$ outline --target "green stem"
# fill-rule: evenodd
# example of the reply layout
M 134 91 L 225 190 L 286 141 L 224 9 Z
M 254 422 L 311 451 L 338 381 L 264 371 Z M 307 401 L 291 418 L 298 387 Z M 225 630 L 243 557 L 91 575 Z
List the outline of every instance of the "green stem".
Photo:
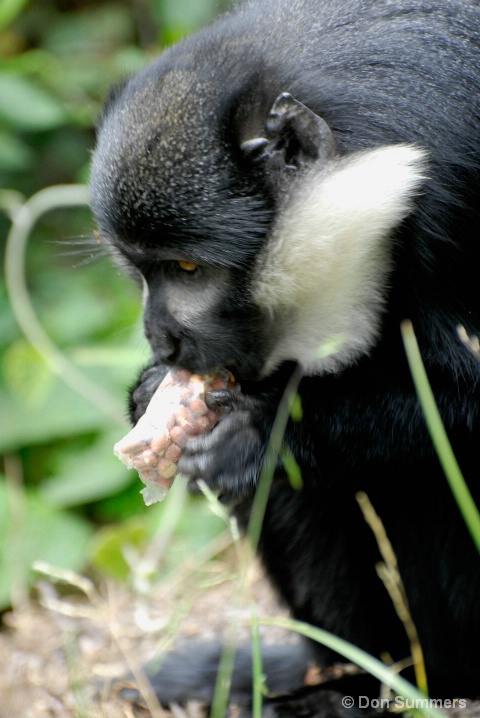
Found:
M 50 339 L 37 317 L 31 302 L 26 282 L 25 262 L 27 245 L 32 229 L 40 217 L 49 211 L 62 207 L 88 206 L 90 201 L 88 188 L 83 185 L 58 185 L 41 190 L 12 212 L 12 223 L 7 239 L 5 254 L 5 282 L 12 310 L 19 326 L 27 339 L 55 373 L 69 386 L 116 422 L 124 425 L 124 407 L 99 385 L 92 381 L 74 366 Z
M 450 487 L 474 542 L 480 553 L 480 515 L 472 496 L 468 488 L 457 461 L 438 410 L 432 390 L 429 383 L 411 322 L 404 321 L 401 327 L 404 344 L 413 379 L 431 438 Z
M 398 695 L 404 698 L 419 702 L 423 714 L 429 718 L 445 718 L 445 714 L 432 705 L 428 705 L 428 698 L 418 690 L 410 683 L 400 676 L 391 668 L 361 649 L 341 638 L 321 629 L 300 621 L 278 617 L 276 618 L 263 618 L 259 620 L 262 625 L 275 626 L 294 631 L 333 650 L 378 679 L 382 683 L 388 686 Z
M 302 377 L 302 368 L 298 365 L 292 375 L 285 390 L 278 408 L 267 449 L 263 467 L 256 491 L 248 526 L 247 535 L 254 550 L 257 548 L 272 482 L 280 453 L 286 428 L 290 415 L 291 405 Z

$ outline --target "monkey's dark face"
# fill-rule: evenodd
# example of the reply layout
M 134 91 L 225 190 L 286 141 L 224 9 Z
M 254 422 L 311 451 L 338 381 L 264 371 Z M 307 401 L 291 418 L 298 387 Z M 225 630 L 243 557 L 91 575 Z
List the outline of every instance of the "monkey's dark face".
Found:
M 268 320 L 250 300 L 250 287 L 247 273 L 239 270 L 229 270 L 184 260 L 167 260 L 145 269 L 144 277 L 145 295 L 145 331 L 152 348 L 156 362 L 183 367 L 195 372 L 204 372 L 216 367 L 226 367 L 240 380 L 251 380 L 259 377 L 270 345 L 266 338 L 274 335 L 267 325 Z
M 239 380 L 258 378 L 275 333 L 269 326 L 268 312 L 257 307 L 252 298 L 252 266 L 267 233 L 272 213 L 270 200 L 235 162 L 218 122 L 219 111 L 215 88 L 200 88 L 193 72 L 164 70 L 162 65 L 157 73 L 134 78 L 110 104 L 102 121 L 92 171 L 92 204 L 102 238 L 110 244 L 115 254 L 144 285 L 145 329 L 156 361 L 186 368 L 192 371 L 207 371 L 220 366 L 229 368 Z

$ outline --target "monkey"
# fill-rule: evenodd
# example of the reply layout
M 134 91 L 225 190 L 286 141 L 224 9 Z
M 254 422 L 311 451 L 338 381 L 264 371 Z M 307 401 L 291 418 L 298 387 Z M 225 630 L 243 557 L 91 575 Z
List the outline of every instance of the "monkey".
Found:
M 382 521 L 393 548 L 424 657 L 430 695 L 438 699 L 480 696 L 480 559 L 452 494 L 426 426 L 403 347 L 401 322 L 411 322 L 444 426 L 474 501 L 480 505 L 477 444 L 480 425 L 480 370 L 478 361 L 459 338 L 458 326 L 474 337 L 480 335 L 480 209 L 480 4 L 473 0 L 243 0 L 207 26 L 169 48 L 110 93 L 99 121 L 91 171 L 91 208 L 100 234 L 115 258 L 143 287 L 145 332 L 153 357 L 129 395 L 132 421 L 139 419 L 160 381 L 172 366 L 199 373 L 223 366 L 235 376 L 239 389 L 209 392 L 206 401 L 222 415 L 212 432 L 189 442 L 178 465 L 194 493 L 202 481 L 226 503 L 245 531 L 279 407 L 295 373 L 302 420 L 289 416 L 282 441 L 301 469 L 302 488 L 292 486 L 279 451 L 257 551 L 273 586 L 294 617 L 332 632 L 375 656 L 402 663 L 412 652 L 403 625 L 375 568 L 381 553 L 357 503 L 357 493 L 365 492 Z M 264 705 L 264 716 L 352 716 L 370 713 L 358 705 L 358 695 L 378 695 L 378 684 L 368 676 L 348 677 L 307 691 L 302 677 L 311 658 L 324 667 L 339 659 L 330 649 L 308 642 L 297 647 L 265 647 L 264 666 L 269 694 Z M 151 680 L 163 705 L 198 697 L 211 702 L 220 647 L 214 645 L 174 650 Z M 248 715 L 251 689 L 248 654 L 240 650 L 233 677 L 232 696 Z M 347 710 L 340 701 L 347 694 L 355 697 L 355 707 Z

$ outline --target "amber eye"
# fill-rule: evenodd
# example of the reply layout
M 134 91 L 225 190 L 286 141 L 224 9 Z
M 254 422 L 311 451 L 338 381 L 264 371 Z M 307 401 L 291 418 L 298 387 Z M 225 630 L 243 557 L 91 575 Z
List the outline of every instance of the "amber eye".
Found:
M 198 266 L 196 263 L 182 260 L 178 260 L 178 265 L 183 271 L 191 273 L 195 272 L 197 270 Z

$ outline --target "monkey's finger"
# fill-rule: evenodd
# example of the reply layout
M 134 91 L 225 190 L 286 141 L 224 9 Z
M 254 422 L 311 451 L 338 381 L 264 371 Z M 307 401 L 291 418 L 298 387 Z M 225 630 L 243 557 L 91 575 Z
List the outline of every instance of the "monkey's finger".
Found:
M 240 411 L 245 410 L 250 410 L 255 403 L 254 399 L 241 393 L 238 389 L 228 390 L 230 389 L 221 389 L 207 392 L 205 396 L 205 400 L 208 408 L 218 411 L 219 409 Z
M 200 435 L 187 441 L 183 448 L 181 461 L 186 457 L 206 453 L 214 452 L 220 447 L 224 446 L 237 437 L 239 432 L 243 432 L 250 427 L 251 421 L 250 415 L 246 412 L 237 412 L 234 414 L 230 414 L 221 419 L 212 431 Z M 255 430 L 251 427 L 254 432 Z
M 221 409 L 233 408 L 234 399 L 232 395 L 233 391 L 226 389 L 218 389 L 220 390 L 208 391 L 205 395 L 205 401 L 208 408 L 217 411 Z
M 188 442 L 178 463 L 179 472 L 187 477 L 189 491 L 196 493 L 201 490 L 199 480 L 205 482 L 208 487 L 228 504 L 236 498 L 247 495 L 254 490 L 261 466 L 262 447 L 259 433 L 250 423 L 248 414 L 242 415 L 233 412 L 217 425 L 211 433 Z M 246 417 L 245 421 L 239 420 L 239 416 Z M 195 451 L 190 453 L 191 447 Z

